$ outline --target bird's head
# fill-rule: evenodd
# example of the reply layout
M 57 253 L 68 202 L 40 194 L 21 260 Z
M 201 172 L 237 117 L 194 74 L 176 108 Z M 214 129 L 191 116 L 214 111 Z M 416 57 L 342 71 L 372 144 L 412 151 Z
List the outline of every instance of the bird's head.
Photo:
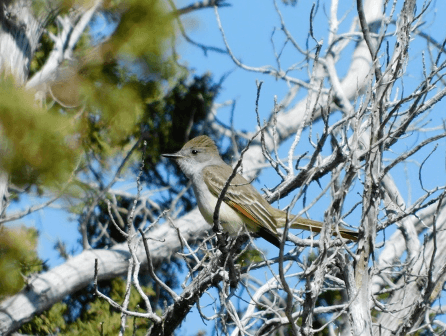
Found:
M 163 156 L 175 160 L 179 165 L 184 174 L 191 179 L 196 174 L 201 173 L 202 169 L 210 165 L 217 165 L 223 162 L 219 154 L 216 146 L 212 139 L 205 135 L 201 135 L 192 139 L 185 144 L 180 151 L 172 154 L 163 154 Z

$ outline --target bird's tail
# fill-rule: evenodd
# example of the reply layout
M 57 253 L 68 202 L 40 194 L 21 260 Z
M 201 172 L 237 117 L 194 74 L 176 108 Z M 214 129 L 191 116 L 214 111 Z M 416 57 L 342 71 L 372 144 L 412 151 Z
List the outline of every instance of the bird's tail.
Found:
M 315 232 L 320 232 L 323 226 L 322 222 L 312 220 L 300 217 L 295 218 L 295 216 L 291 215 L 289 217 L 289 222 L 293 221 L 290 228 L 298 229 Z M 359 240 L 358 239 L 358 232 L 351 230 L 339 227 L 339 230 L 341 237 L 355 241 Z M 284 228 L 285 222 L 279 224 Z M 336 237 L 337 232 L 333 230 L 333 233 Z

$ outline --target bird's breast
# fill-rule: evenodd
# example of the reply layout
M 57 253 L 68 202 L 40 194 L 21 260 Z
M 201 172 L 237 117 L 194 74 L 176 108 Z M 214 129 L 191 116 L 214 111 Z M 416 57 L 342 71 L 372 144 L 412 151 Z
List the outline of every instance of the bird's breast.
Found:
M 208 223 L 212 225 L 215 208 L 218 198 L 211 193 L 208 188 L 204 181 L 196 181 L 193 185 L 194 192 L 196 197 L 198 206 L 201 214 Z M 237 235 L 244 224 L 244 220 L 240 214 L 224 202 L 222 202 L 220 208 L 219 216 L 221 224 L 224 230 L 231 235 Z

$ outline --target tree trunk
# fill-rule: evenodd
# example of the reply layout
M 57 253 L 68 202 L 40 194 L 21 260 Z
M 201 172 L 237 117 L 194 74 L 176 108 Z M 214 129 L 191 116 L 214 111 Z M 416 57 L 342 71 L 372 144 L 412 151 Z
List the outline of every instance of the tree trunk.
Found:
M 35 18 L 31 9 L 31 1 L 21 0 L 9 6 L 0 8 L 1 13 L 0 18 L 0 73 L 3 75 L 13 75 L 18 85 L 23 86 L 26 82 L 29 74 L 30 64 L 37 47 L 42 31 L 43 26 L 40 21 Z M 0 215 L 4 214 L 8 196 L 8 175 L 4 172 L 0 172 Z M 0 139 L 0 146 L 5 146 L 6 144 L 4 140 Z M 6 3 L 2 1 L 2 6 Z

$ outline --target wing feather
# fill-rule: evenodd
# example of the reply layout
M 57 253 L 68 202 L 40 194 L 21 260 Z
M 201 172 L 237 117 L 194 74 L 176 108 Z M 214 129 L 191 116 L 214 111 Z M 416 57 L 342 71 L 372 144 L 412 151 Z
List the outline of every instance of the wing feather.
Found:
M 276 224 L 274 219 L 269 210 L 270 205 L 263 198 L 253 186 L 240 174 L 236 174 L 224 197 L 223 201 L 233 209 L 257 224 L 260 228 L 264 228 L 276 234 Z M 212 194 L 219 197 L 223 188 L 232 172 L 232 168 L 228 165 L 224 166 L 220 165 L 214 165 L 203 168 L 203 177 L 205 182 Z

